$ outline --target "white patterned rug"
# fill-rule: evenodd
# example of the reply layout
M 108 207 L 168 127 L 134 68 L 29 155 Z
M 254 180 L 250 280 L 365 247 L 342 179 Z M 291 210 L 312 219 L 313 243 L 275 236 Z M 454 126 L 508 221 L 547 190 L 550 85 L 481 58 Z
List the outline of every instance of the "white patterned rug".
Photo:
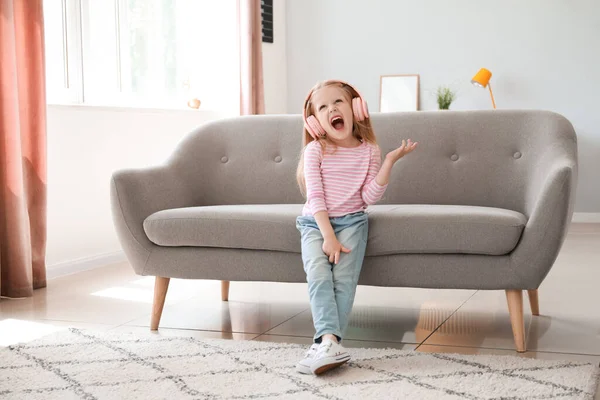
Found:
M 511 356 L 461 355 L 434 354 L 392 349 L 349 349 L 353 358 L 351 362 L 342 367 L 318 377 L 298 374 L 294 369 L 295 364 L 303 355 L 306 346 L 263 342 L 182 338 L 156 336 L 142 339 L 130 334 L 100 333 L 71 329 L 53 334 L 32 342 L 0 349 L 0 398 L 21 399 L 245 399 L 386 399 L 399 398 L 422 399 L 546 399 L 550 398 L 573 399 L 592 399 L 599 377 L 598 365 L 563 361 L 545 361 Z

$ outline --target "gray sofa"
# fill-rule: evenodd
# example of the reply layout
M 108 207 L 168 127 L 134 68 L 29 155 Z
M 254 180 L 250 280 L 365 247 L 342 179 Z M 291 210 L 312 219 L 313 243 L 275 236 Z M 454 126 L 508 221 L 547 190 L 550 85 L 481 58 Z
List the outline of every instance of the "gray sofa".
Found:
M 533 314 L 539 314 L 537 290 L 552 267 L 563 242 L 572 215 L 578 168 L 576 135 L 570 122 L 556 113 L 533 110 L 493 110 L 489 111 L 429 111 L 402 113 L 373 113 L 371 118 L 383 155 L 399 145 L 404 137 L 420 142 L 418 149 L 394 165 L 390 184 L 381 202 L 368 208 L 370 226 L 367 250 L 359 285 L 405 287 L 505 290 L 517 351 L 525 351 L 522 292 L 527 289 Z M 306 282 L 300 254 L 300 236 L 294 224 L 304 202 L 294 179 L 301 146 L 302 121 L 300 115 L 261 115 L 226 119 L 204 124 L 185 137 L 165 164 L 150 168 L 115 171 L 111 184 L 111 201 L 115 227 L 126 256 L 137 274 L 156 277 L 151 329 L 157 330 L 170 278 L 221 280 L 223 300 L 227 300 L 230 281 Z

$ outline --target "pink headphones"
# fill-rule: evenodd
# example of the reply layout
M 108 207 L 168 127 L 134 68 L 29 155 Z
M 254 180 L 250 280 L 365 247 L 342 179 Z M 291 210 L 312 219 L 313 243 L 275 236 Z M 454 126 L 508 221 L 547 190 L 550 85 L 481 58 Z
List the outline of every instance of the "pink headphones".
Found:
M 312 88 L 306 98 L 304 104 L 303 111 L 304 127 L 315 140 L 326 133 L 324 129 L 320 124 L 314 115 L 306 116 L 306 106 L 313 92 Z M 358 121 L 362 121 L 369 117 L 367 103 L 353 86 L 345 82 L 335 80 L 340 84 L 349 86 L 358 93 L 358 97 L 352 98 L 352 106 L 354 118 Z

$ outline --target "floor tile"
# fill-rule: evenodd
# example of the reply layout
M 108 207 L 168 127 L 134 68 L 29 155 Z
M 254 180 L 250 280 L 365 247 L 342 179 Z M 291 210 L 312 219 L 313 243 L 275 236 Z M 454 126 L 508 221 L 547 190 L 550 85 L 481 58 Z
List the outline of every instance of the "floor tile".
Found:
M 600 239 L 600 234 L 568 234 L 557 257 L 556 261 L 551 270 L 550 273 L 559 271 L 565 274 L 576 276 L 586 275 L 589 273 L 598 276 L 598 269 L 593 267 L 598 265 L 598 261 L 600 261 L 600 252 L 596 248 L 597 244 Z M 576 270 L 577 274 L 573 274 Z
M 263 333 L 271 329 L 293 317 L 305 310 L 307 306 L 300 304 L 272 304 L 248 303 L 232 301 L 224 302 L 219 300 L 207 301 L 196 298 L 192 298 L 171 306 L 164 307 L 159 327 L 182 329 L 191 329 L 211 331 L 234 332 L 257 334 Z M 127 325 L 140 326 L 149 326 L 150 320 L 150 313 L 142 317 L 128 322 Z
M 513 350 L 515 346 L 505 292 L 498 289 L 498 291 L 479 291 L 435 331 L 423 344 L 432 345 L 445 345 L 492 348 Z M 531 321 L 531 313 L 524 313 L 526 338 Z
M 62 320 L 76 322 L 81 322 L 116 325 L 124 323 L 149 311 L 149 305 L 112 299 L 96 298 L 84 295 L 73 295 L 47 296 L 38 292 L 37 297 L 25 299 L 11 300 L 1 300 L 0 313 L 3 317 L 34 320 Z
M 562 360 L 593 363 L 600 364 L 600 356 L 577 354 L 554 352 L 550 352 L 528 351 L 523 353 L 519 353 L 513 350 L 486 348 L 451 346 L 429 345 L 423 345 L 417 347 L 416 351 L 431 353 L 448 353 L 470 355 L 480 354 L 495 355 L 503 355 L 527 358 L 531 358 L 545 360 Z
M 253 303 L 281 303 L 304 304 L 308 307 L 309 301 L 306 283 L 292 283 L 270 282 L 238 282 L 234 281 L 230 282 L 229 301 L 235 301 Z M 217 286 L 213 289 L 216 296 L 220 299 L 220 281 L 217 281 Z
M 549 272 L 538 290 L 540 309 L 541 315 L 553 317 L 576 317 L 583 320 L 600 320 L 600 309 L 597 305 L 600 301 L 597 287 L 600 280 L 600 251 L 596 250 L 600 241 L 600 235 L 571 235 L 566 241 L 553 267 Z
M 457 309 L 475 293 L 475 290 L 436 289 L 416 288 L 402 288 L 384 287 L 358 286 L 354 304 L 355 306 L 388 307 L 399 308 L 430 309 L 434 308 L 451 309 Z
M 62 320 L 77 322 L 118 325 L 151 312 L 153 296 L 154 278 L 136 276 L 128 264 L 122 263 L 49 280 L 46 288 L 36 290 L 33 297 L 18 299 L 0 298 L 0 315 L 5 318 Z M 165 304 L 175 304 L 180 301 L 194 296 L 198 293 L 192 281 L 180 280 L 173 280 Z
M 435 289 L 379 287 L 359 285 L 357 289 L 354 304 L 381 307 L 419 308 L 426 303 L 432 306 L 441 304 L 449 308 L 457 308 L 475 293 L 475 290 L 459 290 Z M 232 301 L 237 301 L 261 303 L 284 303 L 305 304 L 309 307 L 309 297 L 306 283 L 249 282 L 231 282 L 229 298 Z M 207 294 L 207 299 L 220 296 L 220 282 L 214 282 L 202 287 L 202 292 Z
M 569 229 L 569 235 L 581 233 L 592 234 L 600 234 L 600 223 L 571 223 Z
M 594 355 L 600 356 L 600 318 L 594 321 L 575 317 L 550 317 L 541 316 L 537 317 L 533 317 L 527 342 L 527 349 L 533 351 L 547 351 L 563 353 L 572 353 Z
M 453 313 L 454 309 L 412 309 L 385 307 L 354 306 L 345 339 L 352 340 L 411 343 L 420 343 L 430 334 L 447 318 Z M 275 335 L 313 337 L 314 331 L 312 316 L 310 309 L 265 333 Z
M 46 335 L 71 328 L 76 328 L 84 330 L 91 330 L 99 332 L 104 332 L 114 327 L 113 325 L 103 324 L 95 324 L 67 321 L 41 320 L 32 320 L 7 318 L 0 320 L 0 347 L 29 342 L 42 337 Z

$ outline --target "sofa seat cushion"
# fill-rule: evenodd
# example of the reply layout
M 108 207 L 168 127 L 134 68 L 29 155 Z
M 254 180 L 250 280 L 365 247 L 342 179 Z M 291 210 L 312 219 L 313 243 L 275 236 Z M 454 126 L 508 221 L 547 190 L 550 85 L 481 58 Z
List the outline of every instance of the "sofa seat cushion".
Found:
M 233 248 L 281 251 L 290 252 L 300 252 L 300 236 L 295 224 L 296 217 L 302 213 L 302 205 L 294 204 L 269 204 L 267 205 L 224 205 L 169 209 L 157 212 L 147 217 L 144 223 L 144 230 L 149 239 L 154 243 L 161 246 L 187 246 Z
M 528 219 L 521 213 L 507 209 L 473 206 L 441 205 L 375 205 L 370 210 L 367 255 L 378 255 L 408 253 L 418 253 L 504 255 L 509 253 L 516 247 Z
M 407 253 L 460 253 L 494 255 L 508 254 L 516 245 L 527 221 L 524 215 L 514 211 L 496 208 L 467 206 L 429 205 L 377 205 L 369 207 L 369 236 L 366 255 L 371 256 Z M 144 222 L 144 229 L 150 241 L 161 246 L 186 246 L 268 250 L 301 253 L 300 236 L 295 224 L 296 217 L 302 213 L 302 204 L 270 204 L 266 205 L 229 205 L 182 208 L 163 210 L 150 215 Z

